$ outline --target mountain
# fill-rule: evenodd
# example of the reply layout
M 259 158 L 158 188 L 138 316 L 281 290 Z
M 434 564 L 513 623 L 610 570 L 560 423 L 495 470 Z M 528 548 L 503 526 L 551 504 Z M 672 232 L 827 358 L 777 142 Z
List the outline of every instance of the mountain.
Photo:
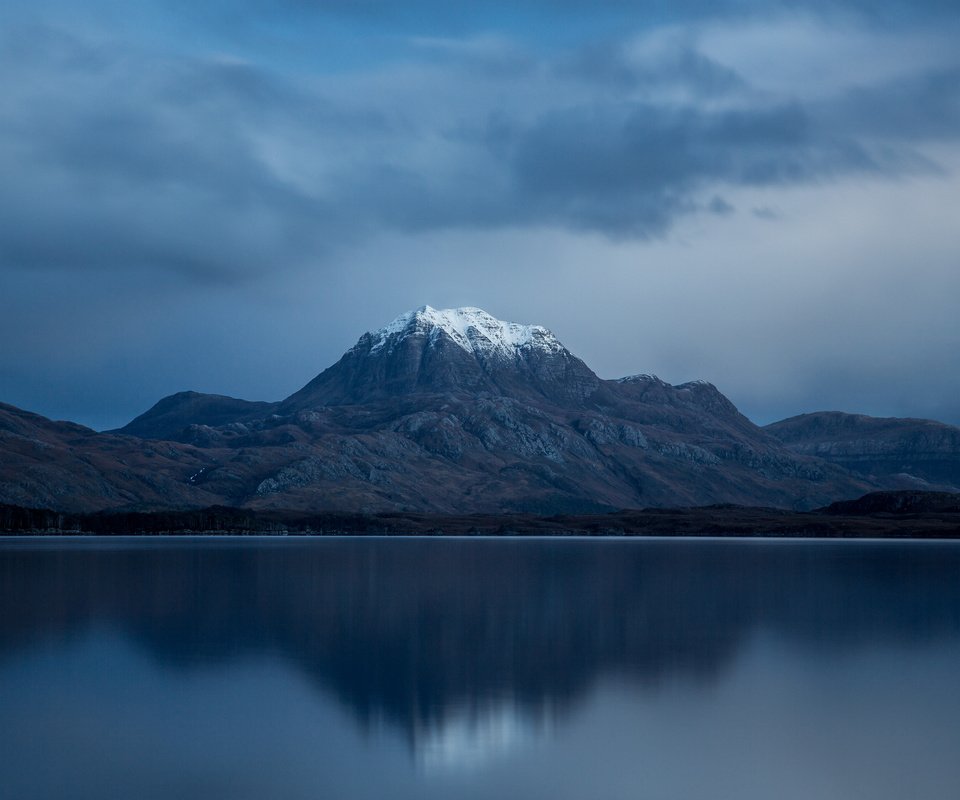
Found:
M 765 430 L 782 442 L 795 453 L 821 458 L 869 479 L 898 478 L 905 486 L 912 482 L 915 488 L 924 488 L 928 485 L 960 490 L 960 428 L 931 420 L 900 418 L 881 418 L 837 412 L 819 412 L 797 416 L 766 426 Z
M 221 396 L 185 392 L 168 397 L 120 430 L 102 434 L 6 409 L 9 416 L 31 421 L 27 438 L 47 439 L 48 448 L 27 462 L 22 440 L 0 439 L 0 502 L 76 509 L 198 507 L 215 504 L 270 509 L 471 513 L 529 512 L 552 513 L 724 503 L 810 509 L 889 485 L 854 475 L 830 461 L 793 451 L 769 432 L 754 425 L 713 385 L 702 381 L 673 386 L 649 374 L 603 381 L 544 327 L 503 322 L 476 308 L 437 310 L 425 305 L 362 337 L 342 358 L 292 395 L 277 403 L 254 403 Z M 5 455 L 10 446 L 19 454 L 13 461 Z
M 474 307 L 439 311 L 425 306 L 401 316 L 380 330 L 365 334 L 340 360 L 282 403 L 281 410 L 289 412 L 318 406 L 369 403 L 411 394 L 444 394 L 464 398 L 482 393 L 568 406 L 582 405 L 601 385 L 600 379 L 579 359 L 572 355 L 549 330 L 540 326 L 505 323 Z

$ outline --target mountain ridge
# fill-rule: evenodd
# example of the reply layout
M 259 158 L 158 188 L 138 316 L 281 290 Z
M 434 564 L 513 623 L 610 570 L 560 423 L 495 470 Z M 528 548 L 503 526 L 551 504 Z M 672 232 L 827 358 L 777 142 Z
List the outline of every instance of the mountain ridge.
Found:
M 120 429 L 100 434 L 71 432 L 50 421 L 6 410 L 8 436 L 0 414 L 0 453 L 11 453 L 0 462 L 0 502 L 78 510 L 192 508 L 216 505 L 269 509 L 452 513 L 581 513 L 654 506 L 699 506 L 722 503 L 802 509 L 822 506 L 881 488 L 916 488 L 896 476 L 874 477 L 857 474 L 825 459 L 794 451 L 776 435 L 751 423 L 711 382 L 693 381 L 674 386 L 648 374 L 603 381 L 543 326 L 503 322 L 474 307 L 439 310 L 424 305 L 361 337 L 341 358 L 287 398 L 271 404 L 185 391 L 170 395 Z M 33 449 L 22 442 L 33 439 L 42 444 Z M 22 430 L 14 437 L 13 418 Z

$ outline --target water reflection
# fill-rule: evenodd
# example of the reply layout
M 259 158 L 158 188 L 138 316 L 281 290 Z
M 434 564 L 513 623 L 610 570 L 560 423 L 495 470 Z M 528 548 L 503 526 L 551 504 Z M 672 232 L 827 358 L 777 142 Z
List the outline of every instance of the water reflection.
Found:
M 528 713 L 524 714 L 516 704 L 510 701 L 500 701 L 473 708 L 449 708 L 442 718 L 433 720 L 423 728 L 415 728 L 412 737 L 413 751 L 418 765 L 427 772 L 441 772 L 451 770 L 475 769 L 504 754 L 516 754 L 546 734 L 552 728 L 552 718 L 548 713 L 536 719 Z
M 494 761 L 526 752 L 534 759 L 538 740 L 561 739 L 570 718 L 590 719 L 599 689 L 613 685 L 637 686 L 648 698 L 665 697 L 685 685 L 686 697 L 727 688 L 737 660 L 764 654 L 757 642 L 785 641 L 811 659 L 956 643 L 960 636 L 960 548 L 947 544 L 733 542 L 329 539 L 304 541 L 9 541 L 0 545 L 0 669 L 27 653 L 55 652 L 106 633 L 148 657 L 169 675 L 182 677 L 248 663 L 280 664 L 296 670 L 323 697 L 335 697 L 368 740 L 386 727 L 401 734 L 411 763 L 425 773 L 478 772 Z M 607 721 L 630 703 L 622 699 Z

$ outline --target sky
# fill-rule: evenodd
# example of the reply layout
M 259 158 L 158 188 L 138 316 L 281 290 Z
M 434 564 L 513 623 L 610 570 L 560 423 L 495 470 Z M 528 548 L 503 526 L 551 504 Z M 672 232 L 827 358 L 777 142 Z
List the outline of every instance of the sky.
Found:
M 284 398 L 338 359 L 362 334 L 417 306 L 478 306 L 505 320 L 545 325 L 603 378 L 650 372 L 670 382 L 709 379 L 758 424 L 820 409 L 960 422 L 960 26 L 956 0 L 679 0 L 655 2 L 564 0 L 250 0 L 243 2 L 168 0 L 11 0 L 0 12 L 0 401 L 100 429 L 122 425 L 167 394 L 188 389 L 260 400 Z

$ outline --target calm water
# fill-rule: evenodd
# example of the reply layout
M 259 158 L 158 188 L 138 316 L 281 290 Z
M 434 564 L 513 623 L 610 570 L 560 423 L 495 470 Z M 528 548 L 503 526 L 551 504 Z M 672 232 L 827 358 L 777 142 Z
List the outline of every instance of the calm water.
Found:
M 0 796 L 25 799 L 276 798 L 469 798 L 789 800 L 954 798 L 960 794 L 960 545 L 942 544 L 591 540 L 184 540 L 0 540 Z

